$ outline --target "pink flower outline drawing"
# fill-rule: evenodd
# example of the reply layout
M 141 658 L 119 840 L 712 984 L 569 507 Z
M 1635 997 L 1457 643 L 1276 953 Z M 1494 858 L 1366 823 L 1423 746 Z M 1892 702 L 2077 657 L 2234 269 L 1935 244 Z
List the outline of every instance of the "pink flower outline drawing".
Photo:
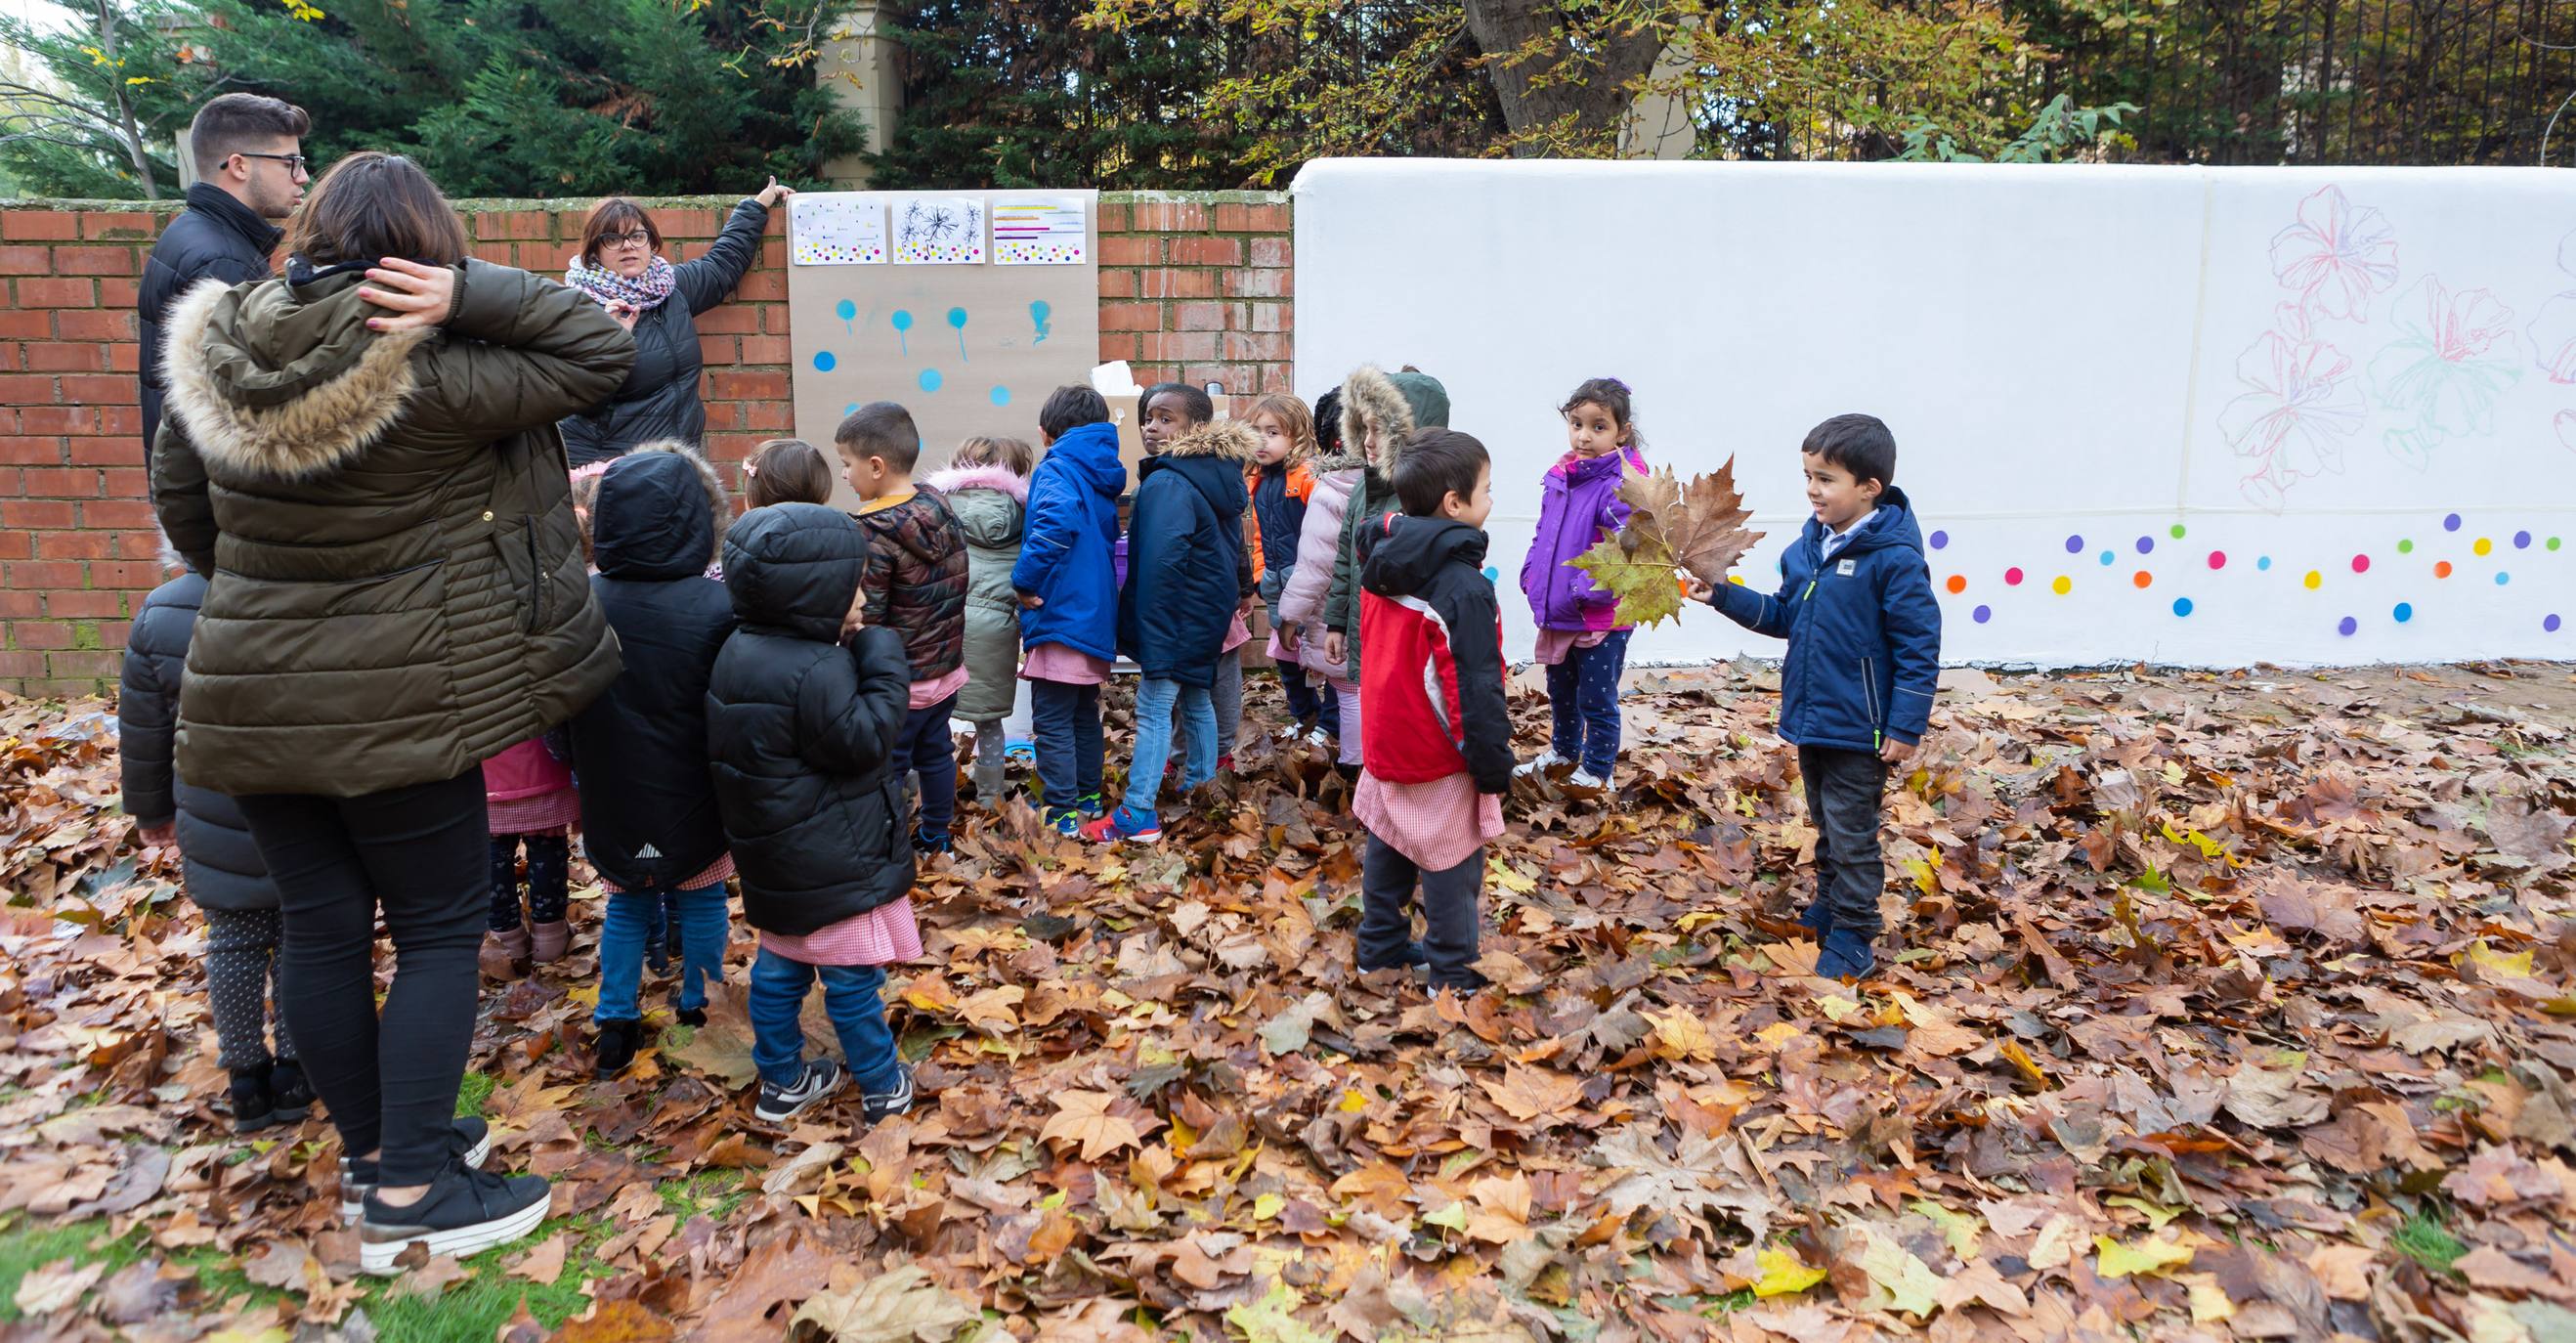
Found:
M 2240 486 L 2248 500 L 2276 512 L 2282 507 L 2287 489 L 2299 479 L 2343 471 L 2344 441 L 2360 429 L 2365 413 L 2357 391 L 2346 383 L 2351 361 L 2332 346 L 2313 340 L 2294 340 L 2269 331 L 2238 355 L 2237 378 L 2248 390 L 2234 398 L 2219 412 L 2218 426 L 2232 449 L 2253 467 Z
M 2397 246 L 2393 227 L 2376 207 L 2353 207 L 2338 186 L 2328 185 L 2302 200 L 2297 210 L 2298 222 L 2276 234 L 2270 248 L 2271 267 L 2280 285 L 2298 291 L 2301 316 L 2312 323 L 2319 315 L 2367 322 L 2369 301 L 2376 293 L 2394 286 L 2398 277 Z
M 2535 363 L 2554 384 L 2576 384 L 2576 291 L 2562 291 L 2544 302 L 2526 332 L 2534 348 Z M 2576 231 L 2562 238 L 2556 255 L 2560 270 L 2576 277 Z
M 2431 450 L 2454 435 L 2492 434 L 2496 402 L 2522 376 L 2511 310 L 2486 289 L 2452 290 L 2428 273 L 2395 305 L 2392 320 L 2402 335 L 2373 357 L 2367 373 L 2383 407 L 2413 422 L 2388 430 L 2387 445 L 2399 461 L 2421 470 L 2429 464 Z

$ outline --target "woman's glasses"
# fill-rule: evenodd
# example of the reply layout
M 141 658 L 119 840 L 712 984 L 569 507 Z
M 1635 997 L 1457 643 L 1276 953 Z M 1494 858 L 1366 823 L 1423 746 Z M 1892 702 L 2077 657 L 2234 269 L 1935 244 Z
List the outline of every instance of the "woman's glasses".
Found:
M 603 247 L 646 247 L 652 242 L 652 235 L 642 228 L 627 232 L 602 235 L 601 242 Z

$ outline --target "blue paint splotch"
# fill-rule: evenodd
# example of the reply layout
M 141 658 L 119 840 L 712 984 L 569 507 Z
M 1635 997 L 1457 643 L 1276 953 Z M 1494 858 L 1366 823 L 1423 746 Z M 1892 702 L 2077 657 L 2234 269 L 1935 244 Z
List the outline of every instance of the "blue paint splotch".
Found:
M 1010 403 L 1012 396 L 1010 389 L 1004 385 L 996 384 L 990 389 L 989 396 L 991 403 L 997 407 L 1004 407 Z
M 924 368 L 918 376 L 917 384 L 924 393 L 936 393 L 941 387 L 944 380 L 940 371 L 934 368 Z
M 838 301 L 835 307 L 836 316 L 845 323 L 845 331 L 855 334 L 852 326 L 857 314 L 855 302 L 847 298 Z
M 961 362 L 971 362 L 968 358 L 963 334 L 969 318 L 967 310 L 962 307 L 951 307 L 946 316 L 947 323 L 956 331 Z
M 1030 312 L 1036 336 L 1031 344 L 1043 343 L 1050 333 L 1051 304 L 1044 300 L 1035 300 L 1030 303 Z
M 908 357 L 908 332 L 913 324 L 913 316 L 908 310 L 898 309 L 891 313 L 890 322 L 899 335 L 899 349 L 901 354 Z
M 830 372 L 836 367 L 837 361 L 836 355 L 831 351 L 817 351 L 813 358 L 813 367 L 820 372 Z

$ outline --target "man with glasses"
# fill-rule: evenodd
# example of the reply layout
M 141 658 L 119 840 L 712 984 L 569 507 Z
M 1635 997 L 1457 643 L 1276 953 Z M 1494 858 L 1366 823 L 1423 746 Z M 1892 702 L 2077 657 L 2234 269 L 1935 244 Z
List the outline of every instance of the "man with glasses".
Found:
M 283 236 L 278 223 L 290 217 L 304 196 L 309 175 L 299 142 L 311 127 L 306 111 L 277 98 L 236 92 L 210 99 L 193 119 L 188 146 L 199 177 L 186 196 L 187 208 L 162 231 L 149 257 L 139 288 L 141 410 L 147 480 L 154 441 L 162 421 L 163 385 L 160 350 L 164 313 L 188 290 L 207 278 L 229 285 L 268 278 L 272 254 Z

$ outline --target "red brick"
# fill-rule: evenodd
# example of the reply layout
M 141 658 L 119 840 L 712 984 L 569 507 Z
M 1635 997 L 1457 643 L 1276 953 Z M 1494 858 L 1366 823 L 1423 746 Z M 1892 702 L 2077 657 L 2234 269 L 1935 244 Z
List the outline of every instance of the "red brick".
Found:
M 1273 332 L 1286 333 L 1294 330 L 1294 306 L 1287 303 L 1256 303 L 1250 305 L 1250 330 L 1257 332 Z
M 30 532 L 0 529 L 0 560 L 25 560 L 31 558 L 33 548 Z
M 544 211 L 510 211 L 481 217 L 477 220 L 479 237 L 494 239 L 548 239 L 554 235 L 552 215 Z
M 785 434 L 793 429 L 793 407 L 791 403 L 781 400 L 742 403 L 741 428 L 775 434 Z
M 9 634 L 13 645 L 19 649 L 69 649 L 72 645 L 72 630 L 69 624 L 58 621 L 30 621 L 23 620 L 10 623 Z
M 1119 360 L 1135 361 L 1141 359 L 1141 339 L 1135 334 L 1104 332 L 1099 336 L 1099 361 L 1104 363 Z
M 760 329 L 770 334 L 792 335 L 791 324 L 787 307 L 784 303 L 766 303 L 755 305 L 760 313 Z
M 91 239 L 151 239 L 157 231 L 158 224 L 154 215 L 144 212 L 85 212 L 82 217 L 84 236 Z
M 55 678 L 94 678 L 103 680 L 117 676 L 121 654 L 109 648 L 56 651 L 48 655 L 49 668 Z M 127 628 L 122 621 L 112 624 L 102 622 L 97 632 L 100 642 L 121 650 Z
M 651 210 L 646 212 L 666 241 L 677 239 L 688 240 L 711 239 L 719 232 L 720 218 L 717 211 L 706 209 L 666 209 Z
M 31 498 L 87 498 L 102 497 L 98 470 L 69 468 L 49 469 L 31 467 L 22 472 L 24 495 Z
M 16 499 L 0 501 L 0 526 L 37 529 L 69 529 L 78 525 L 76 504 L 62 500 Z M 47 558 L 65 558 L 60 555 Z
M 98 281 L 98 306 L 103 308 L 133 310 L 139 302 L 139 281 L 120 277 L 105 277 Z
M 148 532 L 156 523 L 155 511 L 149 502 L 128 500 L 93 500 L 78 504 L 80 527 L 113 530 L 143 530 Z
M 1133 227 L 1140 231 L 1182 232 L 1204 230 L 1209 226 L 1207 208 L 1196 201 L 1166 201 L 1136 202 L 1132 208 Z
M 135 404 L 139 397 L 139 383 L 134 377 L 109 375 L 68 375 L 60 378 L 63 400 L 76 404 Z
M 49 249 L 39 245 L 16 245 L 12 246 L 0 246 L 0 275 L 51 275 L 54 270 Z
M 54 250 L 54 272 L 63 275 L 135 275 L 138 269 L 135 250 L 127 247 L 59 247 Z
M 34 618 L 42 614 L 44 595 L 33 591 L 0 591 L 0 619 Z
M 48 436 L 13 436 L 0 438 L 0 466 L 59 466 L 63 460 L 63 449 L 59 439 Z M 0 503 L 0 510 L 9 506 L 5 503 Z
M 742 362 L 736 358 L 736 337 L 718 334 L 702 334 L 699 339 L 702 364 L 709 366 L 729 366 Z
M 755 400 L 790 397 L 791 393 L 789 376 L 782 372 L 759 372 L 728 370 L 709 373 L 710 400 Z
M 28 407 L 50 404 L 55 397 L 54 379 L 48 376 L 22 375 L 0 375 L 0 403 Z
M 147 523 L 144 530 L 120 530 L 103 533 L 110 536 L 114 544 L 112 548 L 115 558 L 123 560 L 145 560 L 158 563 L 161 558 L 161 534 Z
M 1222 273 L 1225 293 L 1230 297 L 1273 298 L 1287 298 L 1293 291 L 1293 270 L 1272 268 L 1231 269 Z
M 1221 203 L 1214 208 L 1214 226 L 1219 232 L 1239 232 L 1254 231 L 1250 205 L 1236 203 Z
M 1182 331 L 1220 331 L 1238 325 L 1233 319 L 1239 305 L 1209 302 L 1188 302 L 1174 305 L 1174 329 Z
M 1249 264 L 1255 267 L 1289 267 L 1292 263 L 1292 241 L 1286 237 L 1257 237 L 1249 240 Z
M 785 301 L 788 297 L 788 285 L 785 271 L 767 270 L 748 273 L 735 291 L 735 297 L 742 300 L 757 301 Z
M 103 678 L 73 679 L 31 679 L 21 682 L 21 689 L 27 697 L 42 700 L 76 700 L 102 694 L 106 688 Z
M 20 410 L 20 428 L 30 435 L 77 435 L 94 433 L 101 428 L 99 413 L 90 407 L 59 405 L 27 405 Z
M 698 315 L 694 323 L 701 334 L 751 334 L 760 331 L 759 308 L 751 305 L 728 303 Z
M 705 419 L 705 428 L 710 431 L 723 431 L 741 428 L 741 411 L 743 407 L 752 403 L 719 401 L 703 403 L 702 408 Z
M 1242 361 L 1277 360 L 1289 358 L 1292 352 L 1288 338 L 1284 335 L 1232 330 L 1224 333 L 1225 358 Z
M 63 307 L 82 308 L 97 306 L 97 284 L 88 278 L 26 277 L 15 281 L 16 302 L 22 307 L 31 308 Z
M 746 365 L 789 364 L 793 359 L 792 346 L 788 338 L 780 336 L 744 335 L 739 341 L 740 361 Z
M 1103 202 L 1097 206 L 1096 229 L 1104 236 L 1128 231 L 1131 227 L 1131 206 L 1126 203 L 1113 203 Z
M 1218 287 L 1218 272 L 1198 270 L 1149 269 L 1139 272 L 1140 294 L 1147 298 L 1210 298 L 1216 295 Z
M 108 469 L 98 472 L 101 484 L 96 497 L 113 498 L 146 499 L 151 498 L 151 484 L 147 473 L 139 467 L 131 469 Z
M 1275 392 L 1289 393 L 1294 391 L 1294 369 L 1291 363 L 1263 364 L 1260 369 L 1261 377 L 1260 390 L 1265 393 Z
M 74 466 L 140 466 L 143 458 L 142 445 L 138 435 L 72 437 L 68 439 L 69 463 Z
M 78 238 L 78 216 L 73 212 L 46 210 L 0 210 L 0 238 L 11 240 L 69 240 Z
M 41 532 L 36 535 L 36 555 L 41 560 L 105 560 L 113 557 L 113 534 L 100 532 L 64 531 L 60 532 Z M 71 522 L 66 521 L 59 525 L 72 526 Z
M 55 316 L 68 317 L 81 314 L 9 309 L 0 309 L 0 338 L 24 339 L 29 338 L 43 339 L 52 336 Z
M 1172 333 L 1152 333 L 1142 337 L 1142 357 L 1147 360 L 1163 362 L 1218 358 L 1221 346 L 1220 333 L 1207 331 Z
M 1248 229 L 1255 232 L 1287 233 L 1293 228 L 1293 217 L 1291 207 L 1283 202 L 1249 206 Z
M 1171 255 L 1174 263 L 1188 265 L 1234 266 L 1242 264 L 1244 254 L 1243 241 L 1237 238 L 1208 236 L 1176 238 L 1172 240 Z
M 1149 303 L 1104 303 L 1099 306 L 1098 322 L 1101 332 L 1124 331 L 1158 331 L 1163 327 L 1161 305 Z
M 124 435 L 139 438 L 143 431 L 140 405 L 99 407 L 96 412 L 98 419 L 98 433 L 110 435 Z
M 107 356 L 108 371 L 132 374 L 139 372 L 141 353 L 139 345 L 128 342 L 118 342 L 103 346 Z
M 55 335 L 64 340 L 131 342 L 137 341 L 136 314 L 130 310 L 104 310 L 66 311 L 55 315 Z
M 1098 271 L 1097 297 L 1107 299 L 1126 299 L 1136 297 L 1138 288 L 1138 272 L 1130 269 L 1114 268 Z
M 1183 366 L 1176 380 L 1203 387 L 1212 382 L 1223 386 L 1229 395 L 1248 389 L 1256 380 L 1255 371 L 1232 365 L 1191 364 Z
M 94 561 L 89 564 L 89 574 L 92 584 L 97 587 L 147 591 L 157 586 L 164 576 L 161 565 L 156 561 L 115 560 L 111 561 Z
M 125 616 L 128 594 L 114 591 L 70 590 L 45 594 L 45 612 L 54 619 L 82 619 L 121 618 Z
M 1162 240 L 1155 236 L 1107 236 L 1101 239 L 1100 263 L 1105 266 L 1151 266 L 1162 262 Z
M 513 244 L 506 242 L 483 241 L 471 244 L 470 253 L 473 257 L 496 265 L 513 266 L 517 264 L 516 252 Z
M 42 677 L 45 673 L 45 655 L 38 651 L 0 651 L 0 678 L 16 679 L 34 677 Z
M 96 343 L 30 342 L 23 347 L 23 367 L 29 372 L 93 372 L 105 368 L 104 347 Z

